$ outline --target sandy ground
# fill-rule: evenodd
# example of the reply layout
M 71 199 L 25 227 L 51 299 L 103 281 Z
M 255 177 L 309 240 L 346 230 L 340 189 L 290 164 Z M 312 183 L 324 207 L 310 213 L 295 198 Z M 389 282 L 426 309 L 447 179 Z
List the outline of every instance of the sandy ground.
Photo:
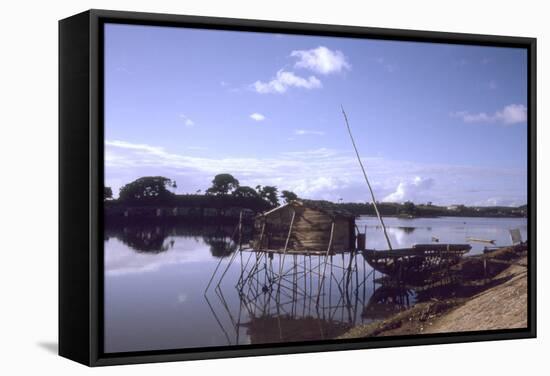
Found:
M 496 254 L 490 258 L 493 265 L 499 264 L 504 269 L 491 278 L 487 288 L 469 297 L 452 297 L 448 299 L 433 299 L 429 301 L 420 303 L 385 320 L 366 325 L 356 326 L 337 338 L 352 338 L 397 335 L 404 335 L 503 329 L 527 327 L 527 258 L 524 253 L 520 256 L 510 259 L 511 254 L 508 249 L 506 253 Z
M 434 333 L 481 330 L 520 328 L 527 328 L 527 277 L 526 258 L 522 258 L 517 264 L 511 266 L 496 277 L 498 279 L 505 279 L 506 281 L 479 294 L 435 320 L 427 329 L 426 333 Z

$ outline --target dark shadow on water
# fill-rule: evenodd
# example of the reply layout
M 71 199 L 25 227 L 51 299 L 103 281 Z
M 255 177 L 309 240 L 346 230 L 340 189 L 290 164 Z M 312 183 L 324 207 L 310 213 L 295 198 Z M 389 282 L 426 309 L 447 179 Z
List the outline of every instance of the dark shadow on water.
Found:
M 401 286 L 386 286 L 382 285 L 375 290 L 369 299 L 367 305 L 363 308 L 362 317 L 374 320 L 381 320 L 408 308 L 414 303 L 412 299 L 414 295 L 413 291 Z
M 37 345 L 38 346 L 47 351 L 55 355 L 59 354 L 58 353 L 58 343 L 56 342 L 38 342 Z
M 158 223 L 153 225 L 141 223 L 124 226 L 119 226 L 113 225 L 105 227 L 105 241 L 113 237 L 117 238 L 130 248 L 139 253 L 143 253 L 156 254 L 168 251 L 176 244 L 174 238 L 167 242 L 168 237 L 180 236 L 201 239 L 210 246 L 212 256 L 219 258 L 223 258 L 232 254 L 237 249 L 239 237 L 236 226 L 221 224 L 213 225 L 168 224 Z M 252 232 L 252 227 L 243 227 L 241 241 L 244 245 L 250 240 Z
M 413 233 L 416 229 L 415 227 L 405 226 L 399 226 L 398 228 L 404 232 L 404 233 L 409 234 Z

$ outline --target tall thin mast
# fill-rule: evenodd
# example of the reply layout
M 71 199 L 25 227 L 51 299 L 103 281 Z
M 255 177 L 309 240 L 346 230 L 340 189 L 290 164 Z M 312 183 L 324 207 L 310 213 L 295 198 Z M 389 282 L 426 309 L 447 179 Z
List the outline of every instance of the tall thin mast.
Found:
M 347 116 L 342 105 L 341 107 L 344 118 L 347 128 L 349 134 L 358 160 L 363 173 L 364 177 L 369 189 L 376 214 L 382 226 L 384 235 L 388 244 L 389 250 L 392 250 L 392 246 L 382 217 L 379 212 L 373 190 L 368 179 L 365 169 L 362 162 L 354 139 L 351 130 L 348 120 Z

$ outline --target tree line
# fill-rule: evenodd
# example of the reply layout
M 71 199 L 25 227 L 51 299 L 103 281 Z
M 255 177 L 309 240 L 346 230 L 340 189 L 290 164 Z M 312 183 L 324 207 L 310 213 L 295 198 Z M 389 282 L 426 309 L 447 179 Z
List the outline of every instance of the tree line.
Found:
M 217 202 L 228 201 L 246 202 L 251 203 L 257 203 L 253 206 L 277 207 L 282 202 L 287 203 L 298 198 L 297 194 L 288 190 L 283 190 L 279 193 L 277 186 L 264 185 L 266 186 L 258 185 L 254 188 L 241 185 L 238 179 L 232 175 L 227 173 L 223 173 L 215 176 L 212 181 L 210 186 L 201 194 L 201 189 L 194 194 L 184 195 L 177 195 L 170 190 L 178 187 L 176 181 L 160 176 L 149 176 L 139 178 L 127 184 L 120 188 L 119 197 L 116 202 L 129 204 L 148 203 L 166 204 L 172 203 L 179 200 L 192 201 L 192 196 L 196 198 L 195 202 L 204 202 L 204 198 L 215 197 Z M 113 201 L 113 193 L 111 187 L 104 187 L 104 201 Z M 184 200 L 181 196 L 187 196 Z
M 243 185 L 233 175 L 226 173 L 215 175 L 211 182 L 211 186 L 204 190 L 200 190 L 192 194 L 177 195 L 170 190 L 178 188 L 176 181 L 160 176 L 149 176 L 139 178 L 123 186 L 120 190 L 118 199 L 114 200 L 112 189 L 104 186 L 104 201 L 110 205 L 133 206 L 145 206 L 176 205 L 185 207 L 216 208 L 222 209 L 232 207 L 248 208 L 256 212 L 260 212 L 294 200 L 299 199 L 297 194 L 288 190 L 279 191 L 277 187 L 268 185 L 252 187 Z M 496 206 L 492 207 L 470 207 L 463 205 L 454 205 L 450 207 L 434 205 L 430 202 L 423 204 L 415 204 L 409 201 L 401 203 L 377 202 L 378 208 L 382 215 L 389 216 L 424 217 L 454 216 L 475 217 L 527 217 L 527 206 L 513 207 Z M 339 203 L 329 203 L 356 215 L 376 215 L 373 203 L 341 202 Z
M 444 216 L 463 217 L 526 217 L 528 213 L 526 204 L 518 207 L 494 206 L 489 207 L 485 206 L 473 206 L 459 205 L 443 206 L 435 205 L 430 202 L 421 204 L 416 204 L 410 201 L 406 201 L 402 203 L 384 202 L 377 202 L 377 206 L 380 213 L 385 216 L 424 217 L 440 217 Z M 339 207 L 346 210 L 355 215 L 376 215 L 373 203 L 339 203 Z

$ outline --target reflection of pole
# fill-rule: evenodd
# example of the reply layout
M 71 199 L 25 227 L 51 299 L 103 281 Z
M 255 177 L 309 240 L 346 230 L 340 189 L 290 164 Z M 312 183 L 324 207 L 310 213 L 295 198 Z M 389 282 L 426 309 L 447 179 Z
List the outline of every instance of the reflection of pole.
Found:
M 218 282 L 217 286 L 219 286 L 221 283 L 224 277 L 234 260 L 237 254 L 237 252 L 234 252 L 231 257 L 228 263 L 228 264 L 225 269 L 221 276 L 219 281 Z
M 223 258 L 220 258 L 220 259 L 209 281 L 206 288 L 205 287 L 204 294 L 206 294 L 213 280 L 216 275 L 219 268 L 223 260 Z
M 238 249 L 240 256 L 240 265 L 241 271 L 239 279 L 242 278 L 243 273 L 243 269 L 244 263 L 243 265 L 242 245 L 242 211 L 241 209 L 239 216 L 239 240 Z
M 235 287 L 239 287 L 240 285 L 240 289 L 244 288 L 244 274 L 247 270 L 248 272 L 248 266 L 253 255 L 253 252 L 250 252 L 247 260 L 243 267 L 241 269 L 241 274 L 237 283 Z M 242 257 L 242 249 L 241 251 L 241 259 Z
M 204 297 L 216 321 L 220 327 L 227 340 L 229 345 L 231 345 L 231 341 L 227 332 L 220 321 L 213 308 L 205 293 Z
M 363 165 L 357 148 L 349 124 L 345 111 L 342 105 L 342 111 L 347 128 L 349 134 L 356 154 L 361 168 L 366 182 L 368 186 L 371 196 L 375 211 L 380 222 L 382 226 L 384 235 L 388 244 L 389 250 L 392 250 L 391 242 L 387 233 L 385 225 L 381 215 L 378 209 L 375 197 L 364 167 Z

